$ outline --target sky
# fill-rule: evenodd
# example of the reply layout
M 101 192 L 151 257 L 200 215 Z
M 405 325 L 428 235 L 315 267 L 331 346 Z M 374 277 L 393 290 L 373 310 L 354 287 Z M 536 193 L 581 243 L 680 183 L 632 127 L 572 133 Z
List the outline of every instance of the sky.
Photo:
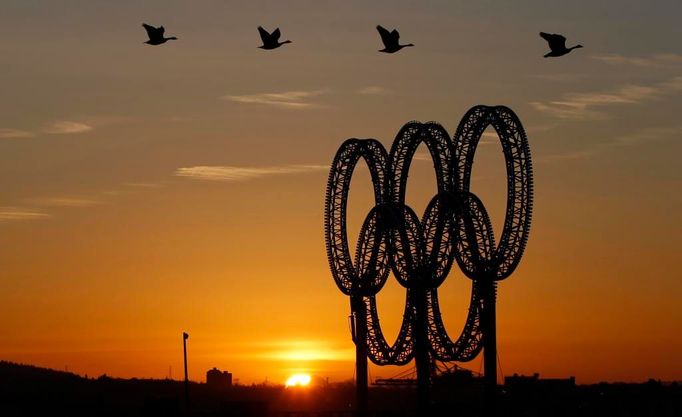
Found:
M 412 120 L 438 121 L 452 134 L 465 112 L 476 104 L 505 105 L 516 111 L 528 134 L 534 164 L 535 200 L 530 240 L 518 269 L 498 289 L 498 348 L 501 372 L 577 378 L 577 383 L 682 379 L 682 276 L 680 272 L 682 112 L 682 4 L 678 1 L 469 2 L 445 1 L 201 1 L 4 0 L 0 6 L 0 323 L 0 358 L 97 376 L 181 378 L 183 330 L 189 332 L 189 378 L 202 382 L 212 366 L 232 372 L 241 383 L 284 382 L 291 373 L 304 372 L 335 381 L 353 378 L 354 349 L 348 327 L 349 301 L 335 286 L 327 263 L 323 230 L 324 196 L 329 166 L 339 145 L 348 137 L 377 138 L 388 148 L 402 125 Z M 489 131 L 476 153 L 471 190 L 484 201 L 499 237 L 507 194 L 504 161 L 499 143 Z M 455 268 L 438 293 L 449 333 L 455 337 L 463 327 L 472 283 Z M 353 180 L 349 203 L 349 235 L 352 241 L 373 201 L 366 168 L 359 168 Z M 405 293 L 392 277 L 377 299 L 384 331 L 390 339 L 398 333 Z M 436 191 L 431 163 L 419 160 L 412 167 L 406 199 L 420 213 Z M 538 31 L 565 34 L 568 45 L 585 45 L 562 58 L 542 58 L 548 50 Z M 375 25 L 400 29 L 402 42 L 416 44 L 393 55 L 383 54 Z M 280 30 L 292 43 L 272 52 L 259 49 L 257 25 Z M 166 34 L 179 39 L 160 46 L 147 46 L 142 22 L 166 26 Z M 370 377 L 390 377 L 401 370 L 371 366 Z M 480 359 L 463 365 L 480 371 Z

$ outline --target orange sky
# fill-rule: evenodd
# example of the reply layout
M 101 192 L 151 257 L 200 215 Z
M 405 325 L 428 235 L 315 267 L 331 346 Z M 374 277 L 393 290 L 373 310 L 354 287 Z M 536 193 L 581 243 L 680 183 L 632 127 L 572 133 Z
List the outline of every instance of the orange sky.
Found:
M 388 147 L 402 125 L 411 120 L 438 120 L 452 134 L 464 112 L 474 104 L 504 104 L 516 110 L 528 132 L 535 171 L 535 209 L 529 244 L 517 272 L 499 286 L 498 345 L 502 372 L 577 377 L 579 384 L 605 380 L 682 379 L 682 321 L 680 261 L 680 175 L 682 84 L 680 5 L 674 2 L 643 10 L 634 2 L 553 6 L 523 2 L 515 6 L 462 5 L 446 2 L 371 4 L 297 1 L 291 8 L 279 2 L 229 4 L 216 1 L 131 4 L 74 0 L 68 8 L 9 0 L 0 14 L 0 322 L 0 358 L 96 375 L 158 377 L 182 375 L 182 330 L 190 332 L 190 378 L 200 381 L 211 366 L 231 371 L 241 382 L 283 381 L 293 372 L 308 372 L 337 381 L 353 376 L 353 349 L 348 330 L 348 300 L 335 288 L 326 260 L 322 220 L 327 168 L 341 142 L 348 137 L 376 137 Z M 472 189 L 484 201 L 499 234 L 505 200 L 504 164 L 500 146 L 487 136 L 476 157 Z M 440 291 L 445 322 L 455 336 L 464 322 L 471 283 L 455 269 Z M 389 338 L 397 334 L 405 292 L 392 278 L 379 296 L 380 319 Z M 416 161 L 408 185 L 408 203 L 420 213 L 436 189 L 429 161 Z M 350 199 L 349 233 L 354 237 L 371 204 L 370 183 L 363 168 L 354 179 Z M 587 47 L 561 59 L 547 60 L 539 30 L 556 31 Z M 399 28 L 404 40 L 417 46 L 391 56 L 380 54 L 375 24 Z M 257 25 L 280 28 L 294 43 L 272 52 L 258 50 Z M 158 47 L 145 46 L 141 21 L 163 25 L 179 41 Z M 399 371 L 372 367 L 370 375 L 389 377 Z M 464 365 L 478 371 L 479 361 Z

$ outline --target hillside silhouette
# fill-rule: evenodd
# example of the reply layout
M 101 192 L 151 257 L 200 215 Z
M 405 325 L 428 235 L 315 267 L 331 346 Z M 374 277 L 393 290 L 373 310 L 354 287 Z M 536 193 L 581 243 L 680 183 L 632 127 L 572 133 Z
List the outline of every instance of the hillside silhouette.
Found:
M 190 382 L 191 408 L 188 412 L 184 405 L 184 387 L 182 381 L 163 379 L 129 379 L 113 378 L 103 375 L 96 378 L 86 378 L 72 373 L 0 361 L 0 415 L 5 417 L 24 416 L 240 416 L 249 417 L 288 416 L 351 416 L 354 404 L 354 387 L 352 382 L 329 384 L 324 383 L 304 389 L 288 389 L 281 385 L 237 385 L 227 389 L 216 390 L 202 383 Z M 501 386 L 502 395 L 499 416 L 633 416 L 670 417 L 682 415 L 682 387 L 677 383 L 663 383 L 651 380 L 640 384 L 616 383 L 612 384 L 572 385 L 534 377 L 517 377 L 516 382 Z M 476 379 L 456 378 L 439 380 L 434 383 L 434 400 L 432 416 L 481 416 L 482 384 Z M 416 396 L 413 386 L 374 386 L 370 390 L 372 408 L 370 416 L 414 416 L 414 403 Z

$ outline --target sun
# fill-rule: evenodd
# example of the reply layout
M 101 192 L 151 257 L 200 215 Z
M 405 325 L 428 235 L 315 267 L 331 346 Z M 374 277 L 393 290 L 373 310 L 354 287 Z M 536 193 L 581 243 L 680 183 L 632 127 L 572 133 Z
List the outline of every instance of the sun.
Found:
M 310 383 L 312 378 L 309 374 L 299 373 L 300 374 L 295 374 L 289 377 L 285 383 L 286 387 L 294 387 L 298 386 L 301 387 L 308 386 Z

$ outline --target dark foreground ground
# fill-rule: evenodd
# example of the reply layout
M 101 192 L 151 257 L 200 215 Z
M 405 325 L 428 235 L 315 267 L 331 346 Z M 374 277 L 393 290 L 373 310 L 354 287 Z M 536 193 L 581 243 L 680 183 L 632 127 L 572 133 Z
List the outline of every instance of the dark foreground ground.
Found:
M 297 389 L 287 389 L 281 386 L 235 386 L 224 389 L 212 389 L 204 384 L 190 383 L 191 404 L 188 412 L 184 399 L 184 386 L 182 382 L 170 380 L 116 379 L 104 376 L 94 379 L 88 379 L 69 373 L 0 361 L 0 417 L 25 416 L 207 416 L 263 417 L 352 416 L 354 392 L 352 384 L 334 384 Z M 563 384 L 543 384 L 526 381 L 522 384 L 500 386 L 499 416 L 629 416 L 682 417 L 682 386 L 676 383 L 664 384 L 654 381 L 641 384 L 606 384 L 575 386 Z M 481 385 L 476 381 L 450 381 L 434 385 L 432 416 L 480 416 L 483 406 Z M 414 416 L 416 400 L 413 386 L 373 387 L 370 392 L 371 416 Z

